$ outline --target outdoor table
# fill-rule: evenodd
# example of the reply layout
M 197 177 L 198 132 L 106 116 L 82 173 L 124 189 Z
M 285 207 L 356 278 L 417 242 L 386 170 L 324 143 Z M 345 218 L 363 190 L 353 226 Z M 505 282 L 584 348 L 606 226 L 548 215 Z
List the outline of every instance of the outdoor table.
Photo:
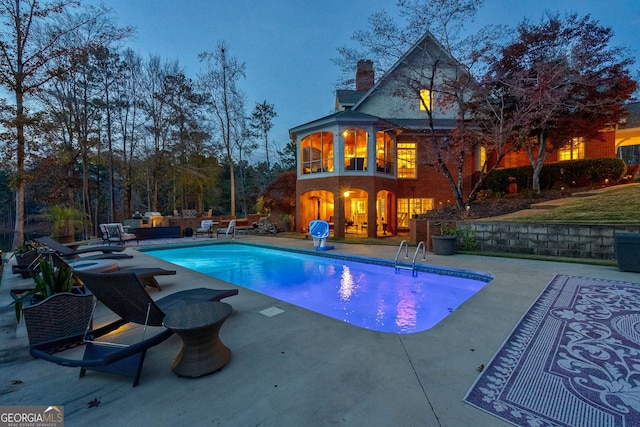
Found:
M 231 356 L 231 350 L 223 344 L 219 338 L 220 327 L 232 312 L 232 308 L 229 304 L 215 301 L 191 304 L 179 310 L 175 310 L 166 315 L 163 321 L 164 326 L 178 335 L 183 340 L 183 345 L 179 353 L 172 363 L 172 369 L 178 376 L 191 377 L 197 377 L 212 373 L 221 369 L 227 364 Z

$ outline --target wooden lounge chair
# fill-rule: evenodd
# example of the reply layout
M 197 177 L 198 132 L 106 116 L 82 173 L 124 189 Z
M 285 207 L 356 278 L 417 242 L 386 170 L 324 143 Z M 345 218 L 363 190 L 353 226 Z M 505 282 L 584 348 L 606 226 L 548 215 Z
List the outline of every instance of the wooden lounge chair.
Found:
M 85 376 L 87 369 L 133 377 L 133 387 L 139 383 L 142 367 L 147 350 L 169 338 L 173 332 L 164 328 L 148 338 L 145 334 L 139 341 L 129 345 L 125 345 L 114 342 L 118 339 L 117 334 L 110 334 L 122 326 L 132 323 L 144 326 L 144 334 L 148 327 L 162 327 L 162 321 L 165 315 L 173 310 L 187 310 L 190 304 L 208 301 L 216 301 L 239 293 L 237 289 L 221 290 L 201 288 L 177 292 L 155 301 L 149 296 L 136 274 L 123 272 L 98 274 L 76 272 L 77 276 L 99 301 L 117 315 L 118 319 L 102 327 L 57 340 L 34 344 L 29 348 L 32 356 L 64 366 L 81 368 L 80 377 Z M 66 357 L 65 353 L 73 352 L 78 345 L 84 345 L 83 359 Z
M 120 268 L 118 265 L 117 269 L 119 272 L 135 274 L 142 284 L 146 287 L 154 287 L 160 292 L 162 289 L 155 276 L 168 275 L 175 275 L 177 270 L 168 270 L 157 267 L 128 267 Z M 67 262 L 56 253 L 50 254 L 50 255 L 54 264 L 57 268 L 62 268 L 66 267 L 78 272 L 74 267 L 75 260 L 83 261 L 88 257 L 83 257 L 78 259 L 74 259 L 74 262 Z
M 39 264 L 41 257 L 41 253 L 35 248 L 33 248 L 22 254 L 16 256 L 16 264 L 12 265 L 12 274 L 20 274 L 23 278 L 27 278 L 32 277 L 35 273 L 39 272 Z
M 33 239 L 40 244 L 56 252 L 63 258 L 76 258 L 82 255 L 98 252 L 97 254 L 84 256 L 83 259 L 126 259 L 133 258 L 133 256 L 123 253 L 119 253 L 124 251 L 124 247 L 119 245 L 111 246 L 104 246 L 106 245 L 96 246 L 88 245 L 77 249 L 73 249 L 56 241 L 49 237 L 38 237 L 40 238 Z
M 160 291 L 162 289 L 155 276 L 166 275 L 175 275 L 177 270 L 168 270 L 160 268 L 152 267 L 125 267 L 120 270 L 120 272 L 125 273 L 132 273 L 136 275 L 142 284 L 146 287 L 153 287 Z

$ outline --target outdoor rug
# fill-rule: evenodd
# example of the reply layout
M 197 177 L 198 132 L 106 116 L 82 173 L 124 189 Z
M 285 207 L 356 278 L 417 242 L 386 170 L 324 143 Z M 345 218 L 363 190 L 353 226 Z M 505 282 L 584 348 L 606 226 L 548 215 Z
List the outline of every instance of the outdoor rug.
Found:
M 557 275 L 524 316 L 465 397 L 466 402 L 517 426 L 640 426 L 640 284 L 581 277 Z

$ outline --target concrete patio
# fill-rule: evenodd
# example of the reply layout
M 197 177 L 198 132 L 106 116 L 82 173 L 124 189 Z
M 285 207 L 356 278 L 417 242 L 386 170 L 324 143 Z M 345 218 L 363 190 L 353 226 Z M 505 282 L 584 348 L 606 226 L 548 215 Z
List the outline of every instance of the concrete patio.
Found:
M 463 402 L 463 398 L 479 374 L 478 368 L 487 364 L 525 312 L 556 274 L 587 276 L 640 283 L 640 274 L 622 272 L 614 267 L 463 255 L 437 256 L 429 253 L 425 263 L 488 272 L 496 279 L 432 329 L 409 336 L 368 331 L 242 288 L 239 295 L 225 299 L 235 310 L 220 331 L 221 340 L 233 351 L 231 361 L 222 371 L 196 379 L 179 378 L 171 371 L 171 362 L 182 345 L 176 335 L 148 352 L 139 386 L 133 389 L 129 378 L 90 372 L 82 379 L 78 378 L 79 369 L 63 367 L 29 357 L 27 337 L 16 337 L 15 319 L 9 289 L 28 286 L 31 279 L 22 279 L 6 267 L 0 288 L 0 385 L 1 405 L 64 405 L 66 426 L 161 425 L 284 426 L 348 425 L 363 426 L 505 426 L 510 425 Z M 204 286 L 223 289 L 236 286 L 161 261 L 137 250 L 135 246 L 126 250 L 135 258 L 121 261 L 119 265 L 158 266 L 179 270 L 177 276 L 159 276 L 163 291 L 148 290 L 154 298 L 179 290 Z M 394 259 L 397 247 L 336 243 L 334 252 L 387 259 Z M 237 240 L 313 249 L 311 241 L 271 237 L 239 236 Z M 285 312 L 267 318 L 258 312 L 276 306 Z M 99 399 L 99 407 L 89 407 L 88 402 Z

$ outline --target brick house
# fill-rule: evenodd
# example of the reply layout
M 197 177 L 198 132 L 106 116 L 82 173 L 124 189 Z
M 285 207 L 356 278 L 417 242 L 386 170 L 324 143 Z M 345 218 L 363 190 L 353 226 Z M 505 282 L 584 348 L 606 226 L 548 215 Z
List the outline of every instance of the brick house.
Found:
M 424 105 L 426 99 L 431 107 L 436 134 L 446 135 L 455 125 L 457 109 L 444 107 L 435 90 L 427 90 L 427 82 L 412 95 L 401 91 L 398 82 L 416 68 L 415 63 L 424 64 L 426 59 L 437 57 L 441 62 L 446 55 L 431 34 L 426 34 L 381 78 L 375 83 L 372 61 L 360 61 L 357 66 L 355 90 L 337 90 L 335 113 L 290 129 L 290 137 L 297 147 L 296 215 L 297 231 L 302 232 L 313 219 L 326 219 L 333 227 L 335 236 L 342 237 L 349 233 L 373 237 L 409 229 L 409 218 L 442 205 L 453 203 L 451 187 L 446 179 L 426 164 L 426 154 L 418 140 L 424 137 L 428 116 Z M 474 160 L 470 160 L 464 174 L 465 183 L 470 186 L 472 180 Z M 458 63 L 446 56 L 448 62 L 438 79 L 453 71 Z
M 290 139 L 297 146 L 296 219 L 296 231 L 303 232 L 312 219 L 324 219 L 333 226 L 335 236 L 342 237 L 349 233 L 372 237 L 409 230 L 409 218 L 435 208 L 455 203 L 449 181 L 428 165 L 428 154 L 423 139 L 428 128 L 427 104 L 431 111 L 436 135 L 446 136 L 456 125 L 456 108 L 448 108 L 437 87 L 449 73 L 460 72 L 455 59 L 449 57 L 432 35 L 427 33 L 395 64 L 376 83 L 372 61 L 358 62 L 355 79 L 355 90 L 337 90 L 334 113 L 290 129 Z M 640 106 L 636 103 L 628 105 L 629 115 L 616 129 L 603 131 L 602 140 L 584 141 L 580 137 L 548 156 L 547 163 L 586 158 L 621 157 L 630 164 L 640 164 Z M 476 173 L 482 169 L 486 153 L 479 151 L 466 158 L 463 176 L 465 198 L 469 191 Z M 434 57 L 444 65 L 432 83 L 420 81 L 423 76 L 410 75 L 420 68 L 416 64 L 428 69 Z M 513 167 L 531 165 L 525 153 L 521 151 L 508 154 L 499 167 Z M 401 89 L 402 82 L 412 78 L 414 83 L 409 92 Z
M 614 139 L 615 147 L 614 145 L 615 156 L 624 160 L 628 166 L 629 169 L 635 173 L 640 169 L 640 102 L 636 102 L 625 105 L 628 115 L 620 121 L 615 132 Z

